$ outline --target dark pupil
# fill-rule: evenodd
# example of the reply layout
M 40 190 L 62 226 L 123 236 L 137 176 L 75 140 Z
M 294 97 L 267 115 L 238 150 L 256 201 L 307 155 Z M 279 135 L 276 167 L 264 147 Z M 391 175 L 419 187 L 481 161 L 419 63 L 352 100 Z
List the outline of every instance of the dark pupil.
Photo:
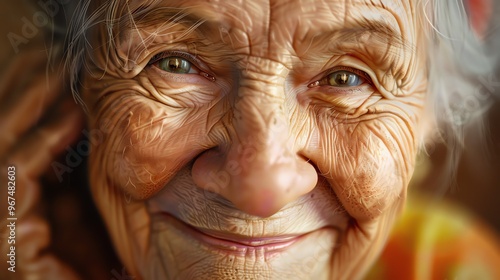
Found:
M 170 59 L 169 62 L 169 68 L 173 70 L 176 70 L 180 68 L 181 64 L 182 63 L 178 60 L 180 59 Z
M 344 85 L 349 84 L 350 78 L 351 78 L 349 74 L 345 73 L 340 73 L 336 75 L 336 80 L 335 78 L 336 83 L 340 85 Z

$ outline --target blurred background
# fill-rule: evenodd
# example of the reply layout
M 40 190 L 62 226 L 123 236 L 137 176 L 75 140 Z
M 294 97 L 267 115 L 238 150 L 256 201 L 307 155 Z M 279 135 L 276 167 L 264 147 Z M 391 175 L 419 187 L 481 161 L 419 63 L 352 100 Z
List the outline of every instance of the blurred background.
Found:
M 477 216 L 496 230 L 497 234 L 500 233 L 500 101 L 492 99 L 494 103 L 487 116 L 487 122 L 486 127 L 489 134 L 488 138 L 489 142 L 482 144 L 477 148 L 473 148 L 474 137 L 466 137 L 465 143 L 471 148 L 466 148 L 458 166 L 456 181 L 447 186 L 437 185 L 438 180 L 435 179 L 443 176 L 443 167 L 447 150 L 446 146 L 442 144 L 437 145 L 426 163 L 426 171 L 429 173 L 425 177 L 412 185 L 412 191 L 422 193 L 437 200 L 446 200 L 460 205 Z M 499 70 L 494 77 L 500 83 Z M 497 96 L 500 93 L 500 86 L 495 88 Z

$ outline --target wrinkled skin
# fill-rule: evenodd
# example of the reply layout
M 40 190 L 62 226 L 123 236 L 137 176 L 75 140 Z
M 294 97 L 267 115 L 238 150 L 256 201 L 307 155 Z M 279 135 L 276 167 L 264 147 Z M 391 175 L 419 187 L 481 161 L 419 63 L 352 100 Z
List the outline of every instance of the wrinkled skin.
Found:
M 425 42 L 419 24 L 420 11 L 411 0 L 387 1 L 299 1 L 232 1 L 171 0 L 158 2 L 158 7 L 184 8 L 188 16 L 179 24 L 165 24 L 168 13 L 160 21 L 137 22 L 137 29 L 129 28 L 116 39 L 117 48 L 108 56 L 103 44 L 104 28 L 95 39 L 92 68 L 83 77 L 82 97 L 89 110 L 89 125 L 100 137 L 94 138 L 89 168 L 92 192 L 120 256 L 132 275 L 144 279 L 327 279 L 355 279 L 363 274 L 380 252 L 392 224 L 404 204 L 420 134 L 420 121 L 427 85 L 425 69 Z M 216 250 L 193 236 L 188 226 L 220 236 L 238 238 L 303 235 L 296 243 L 277 254 L 265 254 L 262 248 L 248 248 L 241 253 Z M 192 71 L 185 75 L 162 70 L 153 56 L 163 52 L 163 57 L 173 56 L 172 51 L 192 54 Z M 340 68 L 362 76 L 362 84 L 348 87 L 330 85 L 325 77 Z M 197 19 L 206 20 L 197 31 L 186 32 Z M 137 1 L 129 4 L 131 12 L 137 8 Z

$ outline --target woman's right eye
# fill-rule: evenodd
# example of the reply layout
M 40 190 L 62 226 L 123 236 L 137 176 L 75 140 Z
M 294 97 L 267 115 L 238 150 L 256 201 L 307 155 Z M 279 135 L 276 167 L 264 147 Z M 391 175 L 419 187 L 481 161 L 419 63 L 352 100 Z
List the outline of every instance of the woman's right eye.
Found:
M 159 69 L 172 73 L 177 74 L 194 74 L 199 73 L 192 65 L 192 63 L 186 59 L 181 57 L 171 56 L 169 57 L 161 58 L 155 63 Z
M 163 71 L 174 74 L 196 74 L 201 76 L 213 82 L 216 80 L 214 75 L 200 69 L 197 65 L 203 65 L 203 63 L 199 61 L 194 57 L 187 53 L 175 51 L 170 52 L 163 52 L 153 56 L 147 66 L 151 66 Z

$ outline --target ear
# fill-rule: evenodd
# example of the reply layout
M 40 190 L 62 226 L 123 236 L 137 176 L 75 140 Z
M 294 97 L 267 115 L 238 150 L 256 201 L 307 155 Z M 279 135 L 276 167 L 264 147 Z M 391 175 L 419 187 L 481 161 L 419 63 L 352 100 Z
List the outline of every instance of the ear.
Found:
M 465 7 L 466 7 L 470 23 L 477 36 L 480 38 L 484 38 L 488 29 L 489 24 L 492 16 L 494 7 L 493 0 L 464 0 Z

